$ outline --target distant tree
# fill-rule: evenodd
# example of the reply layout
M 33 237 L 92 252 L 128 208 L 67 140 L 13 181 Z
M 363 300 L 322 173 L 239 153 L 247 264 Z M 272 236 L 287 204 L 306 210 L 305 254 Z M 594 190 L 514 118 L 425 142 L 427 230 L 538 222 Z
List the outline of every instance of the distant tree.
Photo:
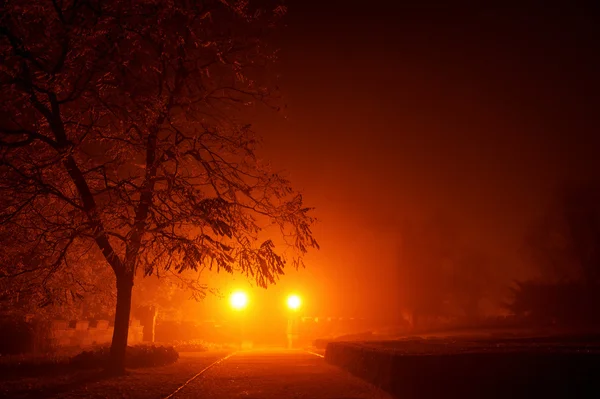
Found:
M 559 325 L 565 327 L 587 327 L 600 325 L 600 315 L 595 310 L 600 298 L 600 291 L 587 289 L 581 282 L 571 281 L 550 282 L 533 281 L 516 282 L 512 289 L 514 295 L 506 306 L 509 311 L 523 319 L 537 325 Z
M 275 57 L 264 39 L 286 8 L 271 2 L 226 1 L 92 0 L 52 1 L 9 0 L 2 3 L 0 19 L 0 235 L 20 238 L 2 245 L 13 245 L 3 257 L 2 279 L 28 274 L 46 288 L 63 271 L 76 270 L 77 260 L 92 244 L 113 272 L 116 280 L 116 312 L 109 370 L 123 373 L 134 275 L 159 275 L 166 270 L 182 271 L 201 267 L 245 274 L 263 288 L 276 281 L 289 257 L 297 268 L 305 251 L 318 246 L 310 230 L 313 220 L 300 194 L 294 192 L 285 178 L 273 172 L 254 155 L 258 141 L 248 125 L 236 121 L 238 107 L 270 98 L 269 66 Z
M 540 277 L 529 281 L 517 282 L 513 288 L 513 297 L 506 307 L 517 315 L 529 317 L 532 321 L 546 323 L 550 321 L 571 325 L 576 324 L 599 323 L 598 318 L 593 310 L 600 302 L 600 244 L 600 183 L 593 181 L 572 181 L 562 185 L 543 214 L 531 226 L 526 236 L 523 251 L 530 263 L 536 266 Z
M 494 287 L 492 276 L 493 261 L 490 256 L 480 249 L 462 246 L 458 251 L 457 257 L 454 264 L 455 266 L 450 277 L 451 283 L 451 300 L 454 304 L 456 308 L 460 309 L 468 320 L 475 321 L 481 316 L 481 301 L 490 295 L 491 291 Z
M 418 327 L 421 318 L 437 318 L 445 316 L 456 316 L 461 312 L 469 319 L 477 319 L 480 314 L 480 303 L 492 285 L 491 278 L 492 259 L 481 249 L 475 248 L 463 239 L 456 224 L 446 217 L 437 216 L 422 223 L 405 223 L 402 232 L 402 241 L 399 270 L 400 280 L 400 299 L 409 313 L 413 327 Z
M 549 282 L 567 280 L 579 281 L 594 285 L 600 283 L 600 183 L 591 181 L 565 183 L 557 191 L 551 203 L 543 213 L 531 226 L 526 236 L 523 251 L 529 261 L 537 267 L 543 279 Z
M 160 315 L 163 319 L 165 314 L 183 313 L 182 304 L 190 300 L 200 301 L 209 293 L 219 296 L 219 290 L 208 285 L 202 277 L 202 271 L 187 270 L 182 272 L 167 270 L 158 278 L 139 278 L 133 291 L 132 303 L 134 315 L 141 320 L 144 328 L 144 340 L 154 342 L 156 323 Z
M 399 268 L 401 284 L 401 300 L 404 306 L 409 310 L 411 323 L 415 328 L 423 317 L 438 317 L 445 313 L 444 309 L 450 294 L 450 269 L 455 256 L 457 235 L 452 223 L 445 219 L 437 217 L 422 224 L 405 223 L 402 232 L 402 242 Z

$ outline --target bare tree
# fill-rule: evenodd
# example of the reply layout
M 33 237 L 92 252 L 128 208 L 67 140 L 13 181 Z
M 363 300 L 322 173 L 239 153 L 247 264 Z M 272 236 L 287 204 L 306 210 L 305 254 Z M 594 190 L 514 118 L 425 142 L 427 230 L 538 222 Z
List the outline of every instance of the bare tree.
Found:
M 255 156 L 257 140 L 250 127 L 235 120 L 237 107 L 268 99 L 269 66 L 275 57 L 263 39 L 285 8 L 269 2 L 261 2 L 261 8 L 251 6 L 248 1 L 173 1 L 166 5 L 161 1 L 24 1 L 5 1 L 0 18 L 0 189 L 1 202 L 0 225 L 3 232 L 17 232 L 23 243 L 12 250 L 3 265 L 3 278 L 28 273 L 44 273 L 46 282 L 60 270 L 74 268 L 72 260 L 92 244 L 101 254 L 116 276 L 117 300 L 110 369 L 117 373 L 123 372 L 134 276 L 158 274 L 165 270 L 181 271 L 205 266 L 216 271 L 239 272 L 251 277 L 263 288 L 277 280 L 289 258 L 297 268 L 305 251 L 318 246 L 309 228 L 314 221 L 300 194 L 294 192 L 285 178 L 273 172 Z M 25 252 L 39 254 L 40 262 L 33 265 L 17 256 Z

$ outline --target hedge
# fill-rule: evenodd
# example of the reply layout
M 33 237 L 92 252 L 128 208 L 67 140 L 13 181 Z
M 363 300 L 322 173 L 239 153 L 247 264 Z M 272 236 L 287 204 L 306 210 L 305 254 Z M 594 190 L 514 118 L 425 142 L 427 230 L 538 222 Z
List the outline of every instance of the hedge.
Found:
M 344 342 L 333 342 L 327 345 L 325 358 L 329 363 L 334 364 L 400 398 L 460 398 L 483 397 L 487 398 L 576 397 L 586 397 L 592 392 L 600 394 L 600 383 L 596 379 L 596 370 L 600 369 L 600 353 L 550 350 L 546 351 L 521 349 L 511 350 L 486 348 L 482 347 L 476 350 L 452 350 L 451 345 L 435 352 L 423 353 L 397 348 L 390 348 L 390 344 L 381 346 Z

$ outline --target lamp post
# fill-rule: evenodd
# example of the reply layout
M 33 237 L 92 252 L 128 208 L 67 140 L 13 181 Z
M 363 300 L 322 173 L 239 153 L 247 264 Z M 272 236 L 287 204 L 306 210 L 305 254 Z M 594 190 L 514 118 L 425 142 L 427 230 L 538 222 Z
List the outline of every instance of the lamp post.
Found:
M 293 348 L 294 341 L 298 338 L 298 331 L 297 312 L 302 304 L 301 298 L 297 295 L 293 294 L 288 296 L 287 301 L 287 306 L 290 311 L 288 315 L 287 329 L 288 349 Z
M 248 301 L 248 297 L 245 292 L 237 291 L 232 294 L 230 298 L 230 304 L 234 310 L 240 313 L 240 348 L 242 348 L 244 340 L 244 317 L 242 311 L 247 307 Z

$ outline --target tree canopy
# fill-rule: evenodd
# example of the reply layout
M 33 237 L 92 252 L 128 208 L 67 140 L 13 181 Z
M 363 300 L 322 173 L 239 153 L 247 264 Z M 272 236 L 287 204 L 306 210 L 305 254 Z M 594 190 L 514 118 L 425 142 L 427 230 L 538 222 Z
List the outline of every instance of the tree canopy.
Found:
M 4 3 L 0 21 L 0 234 L 11 244 L 2 261 L 2 278 L 24 274 L 43 276 L 41 283 L 46 285 L 62 270 L 76 270 L 82 254 L 92 250 L 104 260 L 93 267 L 109 265 L 117 279 L 117 304 L 112 351 L 114 369 L 122 370 L 134 274 L 159 274 L 165 270 L 209 269 L 243 273 L 264 287 L 277 281 L 288 259 L 300 267 L 303 253 L 318 246 L 310 230 L 314 221 L 300 194 L 293 190 L 288 180 L 272 171 L 255 154 L 259 141 L 249 125 L 239 120 L 239 108 L 257 102 L 268 102 L 272 93 L 270 68 L 276 56 L 265 39 L 286 10 L 274 1 L 215 1 L 101 0 L 39 1 L 12 0 Z M 277 228 L 286 245 L 277 247 L 268 227 Z M 35 263 L 22 254 L 37 254 Z

